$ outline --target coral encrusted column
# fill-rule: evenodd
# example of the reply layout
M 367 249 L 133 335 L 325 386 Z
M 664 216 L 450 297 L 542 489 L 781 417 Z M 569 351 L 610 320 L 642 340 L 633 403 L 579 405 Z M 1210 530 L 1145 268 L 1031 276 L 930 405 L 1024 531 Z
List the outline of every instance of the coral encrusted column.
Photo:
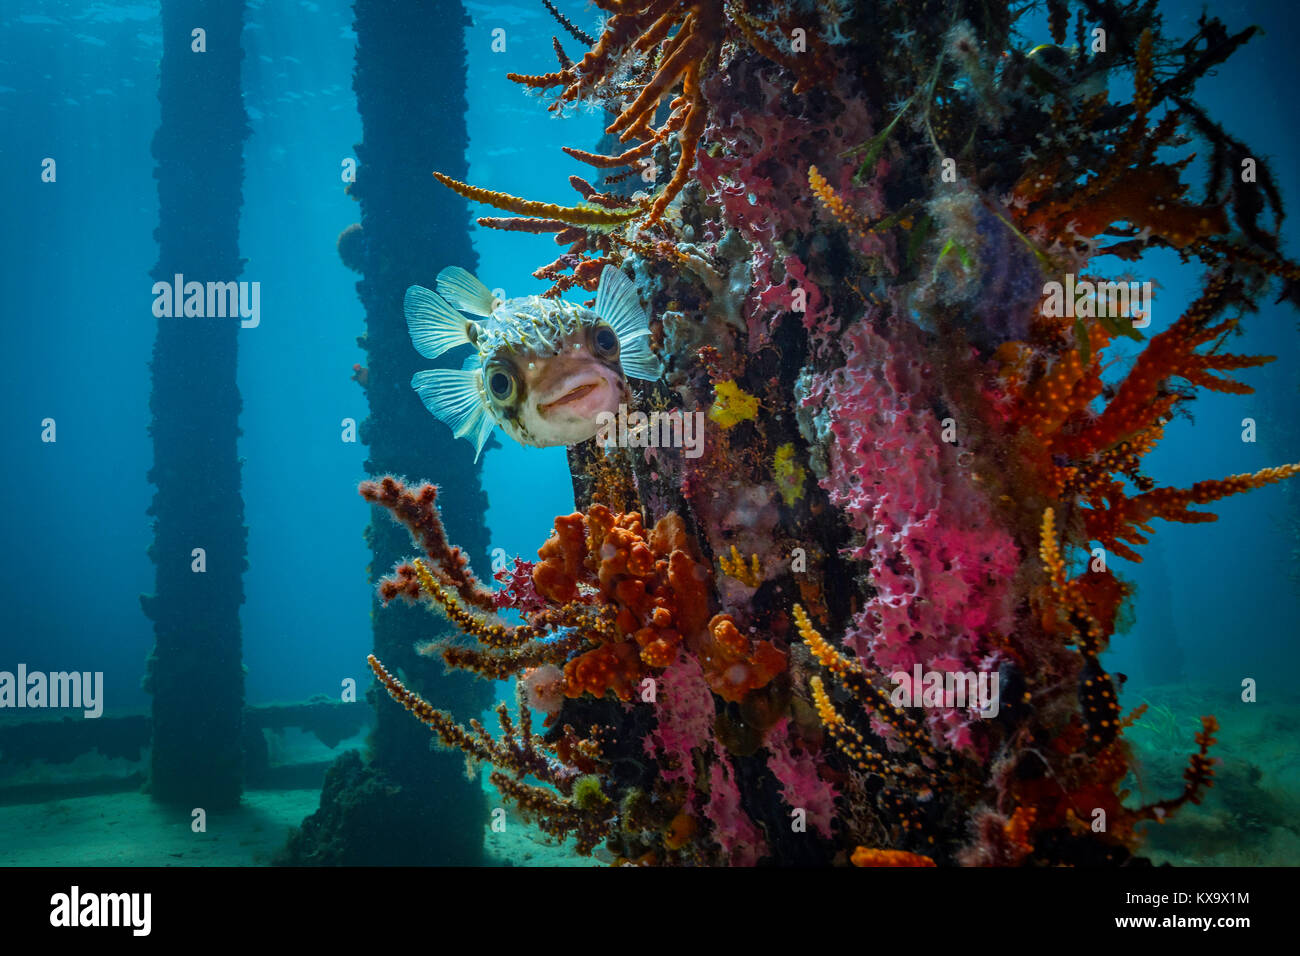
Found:
M 155 592 L 141 599 L 146 614 L 153 622 L 156 641 L 146 680 L 153 696 L 152 795 L 160 801 L 210 809 L 237 805 L 241 791 L 241 731 L 244 696 L 239 610 L 244 598 L 242 575 L 246 567 L 246 535 L 237 444 L 241 403 L 236 381 L 238 317 L 160 316 L 152 359 L 151 427 L 155 460 L 147 478 L 157 488 L 150 508 L 155 536 L 149 553 L 156 566 Z M 151 276 L 158 282 L 233 282 L 243 272 L 237 243 L 243 178 L 242 148 L 249 131 L 241 94 L 241 33 L 245 9 L 241 0 L 163 0 L 161 11 L 164 43 L 160 74 L 160 124 L 153 142 L 160 206 L 158 230 L 159 260 Z
M 477 261 L 470 241 L 468 204 L 431 177 L 434 169 L 463 180 L 467 171 L 465 12 L 460 3 L 419 0 L 357 0 L 354 7 L 357 47 L 354 86 L 363 127 L 356 180 L 348 190 L 360 202 L 361 227 L 355 262 L 364 276 L 356 287 L 366 312 L 367 391 L 371 411 L 360 432 L 371 453 L 365 467 L 371 476 L 395 474 L 440 485 L 439 504 L 448 535 L 479 565 L 487 555 L 486 500 L 470 443 L 455 438 L 429 415 L 409 383 L 414 372 L 429 365 L 411 346 L 403 311 L 404 290 L 413 283 L 434 288 L 438 271 L 453 264 L 475 271 Z M 294 835 L 281 862 L 344 865 L 471 865 L 482 862 L 489 806 L 477 781 L 466 781 L 463 754 L 430 749 L 431 734 L 374 684 L 368 694 L 377 714 L 367 763 L 347 754 L 330 769 L 319 808 Z M 463 674 L 445 674 L 440 658 L 417 655 L 415 646 L 453 633 L 444 619 L 400 601 L 381 607 L 376 596 L 372 618 L 375 655 L 427 699 L 467 720 L 491 703 L 491 684 Z M 367 535 L 373 556 L 369 571 L 373 584 L 415 550 L 407 532 L 376 506 Z

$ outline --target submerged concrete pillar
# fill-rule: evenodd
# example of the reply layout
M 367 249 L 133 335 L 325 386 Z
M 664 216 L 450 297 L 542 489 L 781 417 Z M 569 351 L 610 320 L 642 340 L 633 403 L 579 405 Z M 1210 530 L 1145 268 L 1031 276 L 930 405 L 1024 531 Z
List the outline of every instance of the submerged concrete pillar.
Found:
M 460 2 L 359 0 L 354 4 L 357 51 L 353 85 L 363 126 L 356 179 L 348 191 L 360 203 L 360 231 L 352 229 L 349 264 L 363 274 L 356 287 L 366 313 L 366 386 L 371 413 L 361 427 L 369 476 L 396 474 L 440 485 L 439 505 L 449 538 L 479 562 L 487 554 L 486 500 L 472 448 L 431 417 L 409 383 L 414 372 L 429 365 L 411 346 L 403 311 L 404 290 L 413 283 L 434 288 L 438 271 L 452 264 L 474 271 L 477 261 L 470 241 L 468 204 L 431 177 L 434 169 L 461 180 L 467 179 L 465 12 Z M 366 761 L 345 754 L 329 771 L 319 810 L 292 836 L 282 863 L 347 865 L 472 865 L 480 862 L 489 806 L 477 780 L 466 781 L 462 753 L 430 749 L 431 733 L 375 685 L 368 692 L 377 717 Z M 462 673 L 446 674 L 440 658 L 417 655 L 415 646 L 446 635 L 450 624 L 426 609 L 397 602 L 381 608 L 376 597 L 372 615 L 374 654 L 429 700 L 466 721 L 491 703 L 492 685 Z M 376 506 L 366 535 L 373 557 L 368 573 L 375 584 L 402 558 L 418 553 L 407 533 Z
M 233 283 L 244 270 L 237 243 L 243 178 L 242 148 L 249 131 L 241 93 L 241 33 L 245 9 L 241 0 L 163 0 L 161 12 L 164 41 L 159 83 L 160 123 L 152 144 L 159 197 L 158 262 L 153 271 L 157 332 L 151 363 L 151 424 L 154 458 L 148 478 L 156 490 L 149 510 L 155 534 L 149 553 L 156 566 L 155 593 L 141 597 L 143 607 L 156 636 L 146 682 L 153 696 L 153 734 L 150 791 L 157 800 L 213 810 L 238 804 L 241 792 L 241 733 L 244 692 L 239 611 L 244 599 L 242 575 L 247 566 L 240 465 L 237 448 L 241 402 L 236 381 L 238 316 L 207 314 L 211 306 L 205 293 L 197 316 L 183 304 L 186 283 Z M 181 286 L 182 305 L 177 315 L 176 296 L 163 290 Z

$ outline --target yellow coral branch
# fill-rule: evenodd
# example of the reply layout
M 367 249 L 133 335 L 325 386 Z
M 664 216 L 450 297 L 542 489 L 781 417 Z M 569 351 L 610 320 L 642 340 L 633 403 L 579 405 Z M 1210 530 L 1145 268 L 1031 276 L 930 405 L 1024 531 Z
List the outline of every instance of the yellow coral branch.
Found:
M 831 646 L 814 626 L 803 607 L 795 603 L 793 611 L 799 635 L 822 665 L 842 679 L 846 674 L 863 674 L 860 665 L 848 659 Z
M 757 554 L 752 554 L 748 567 L 736 546 L 732 544 L 729 556 L 725 554 L 719 557 L 719 563 L 723 573 L 749 587 L 756 588 L 762 583 L 763 576 Z
M 845 201 L 831 186 L 815 165 L 809 167 L 808 174 L 809 185 L 813 193 L 841 224 L 863 238 L 876 230 L 870 221 L 848 205 Z
M 616 210 L 600 207 L 579 206 L 569 207 L 522 199 L 503 192 L 492 191 L 461 182 L 436 171 L 432 174 L 438 181 L 463 197 L 521 215 L 558 220 L 574 226 L 615 226 L 631 220 L 640 214 L 640 209 Z
M 823 725 L 839 750 L 860 770 L 866 773 L 878 773 L 887 765 L 882 756 L 871 747 L 860 732 L 846 721 L 835 709 L 820 677 L 814 675 L 810 680 L 810 687 L 813 697 L 814 706 Z
M 833 673 L 840 682 L 856 696 L 860 705 L 873 709 L 880 719 L 894 728 L 901 739 L 922 753 L 934 756 L 936 751 L 925 730 L 912 723 L 901 709 L 893 705 L 889 694 L 873 685 L 860 664 L 839 653 L 816 629 L 802 606 L 796 603 L 792 610 L 798 634 L 821 664 Z M 864 740 L 834 709 L 819 678 L 814 677 L 810 682 L 814 697 L 814 703 L 828 730 L 839 745 L 856 760 L 883 760 L 880 756 L 868 748 Z M 866 748 L 866 756 L 862 756 L 862 748 Z
M 509 627 L 486 620 L 462 607 L 450 593 L 438 583 L 421 558 L 412 561 L 421 590 L 440 606 L 449 619 L 467 634 L 472 635 L 489 647 L 500 648 L 518 647 L 540 634 L 540 630 L 525 625 L 518 627 Z
M 1045 571 L 1049 577 L 1053 590 L 1059 594 L 1063 593 L 1066 583 L 1066 566 L 1057 541 L 1054 520 L 1054 508 L 1045 509 L 1042 521 L 1039 552 Z

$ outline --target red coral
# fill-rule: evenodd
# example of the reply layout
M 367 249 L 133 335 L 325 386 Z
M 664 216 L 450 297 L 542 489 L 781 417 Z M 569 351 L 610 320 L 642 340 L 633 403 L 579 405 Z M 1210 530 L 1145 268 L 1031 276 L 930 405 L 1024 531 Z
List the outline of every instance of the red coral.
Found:
M 533 573 L 537 563 L 516 558 L 513 567 L 498 572 L 493 576 L 504 586 L 495 593 L 496 609 L 513 609 L 525 614 L 530 614 L 545 608 L 545 602 L 535 586 Z
M 438 490 L 434 484 L 426 483 L 413 491 L 395 476 L 386 476 L 376 481 L 368 480 L 360 483 L 358 491 L 368 502 L 387 508 L 396 520 L 407 528 L 415 541 L 430 559 L 430 569 L 439 583 L 455 591 L 464 602 L 486 611 L 493 611 L 496 606 L 494 592 L 479 582 L 469 569 L 469 560 L 460 547 L 451 545 L 447 539 L 436 505 Z M 414 571 L 404 575 L 402 566 L 396 572 L 398 581 L 386 580 L 385 600 L 409 590 Z

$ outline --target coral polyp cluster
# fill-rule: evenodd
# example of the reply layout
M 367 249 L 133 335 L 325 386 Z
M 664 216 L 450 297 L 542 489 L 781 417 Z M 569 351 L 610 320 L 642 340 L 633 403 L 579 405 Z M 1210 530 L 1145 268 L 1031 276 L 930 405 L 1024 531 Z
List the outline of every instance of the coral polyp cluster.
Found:
M 568 698 L 612 696 L 627 703 L 642 693 L 642 683 L 672 665 L 683 650 L 698 662 L 711 689 L 725 700 L 740 701 L 751 691 L 761 689 L 786 668 L 785 656 L 767 640 L 754 640 L 740 632 L 730 615 L 710 615 L 709 569 L 694 556 L 695 546 L 678 515 L 665 515 L 647 532 L 638 513 L 616 514 L 598 503 L 583 513 L 556 518 L 554 535 L 540 548 L 526 585 L 517 581 L 494 594 L 480 587 L 459 551 L 445 544 L 436 510 L 436 487 L 427 484 L 412 491 L 395 477 L 362 484 L 362 496 L 389 509 L 425 549 L 427 556 L 402 563 L 380 584 L 384 599 L 427 600 L 480 646 L 451 645 L 435 648 L 449 665 L 500 679 L 545 665 L 563 665 L 563 691 Z M 508 608 L 524 613 L 527 623 L 515 626 L 504 625 L 495 612 Z
M 562 290 L 613 262 L 637 282 L 667 374 L 632 395 L 645 408 L 699 417 L 698 455 L 668 447 L 572 448 L 579 510 L 557 519 L 533 566 L 520 561 L 492 594 L 436 530 L 435 492 L 387 480 L 364 492 L 410 526 L 426 557 L 398 566 L 382 594 L 436 605 L 468 638 L 435 647 L 450 666 L 517 682 L 521 703 L 547 713 L 543 736 L 502 712 L 503 740 L 464 730 L 377 669 L 391 693 L 449 744 L 499 766 L 498 787 L 550 830 L 619 862 L 669 864 L 1072 865 L 1140 863 L 1143 828 L 1201 800 L 1214 778 L 1215 717 L 1189 740 L 1183 792 L 1140 806 L 1130 794 L 1135 761 L 1125 733 L 1145 712 L 1120 707 L 1122 678 L 1105 664 L 1133 591 L 1120 569 L 1141 559 L 1157 521 L 1213 521 L 1205 505 L 1300 474 L 1296 463 L 1171 487 L 1149 463 L 1170 422 L 1204 394 L 1248 395 L 1253 371 L 1272 357 L 1234 354 L 1225 344 L 1271 288 L 1296 303 L 1298 269 L 1279 248 L 1280 193 L 1265 163 L 1252 161 L 1249 184 L 1239 174 L 1248 151 L 1193 100 L 1195 83 L 1254 36 L 1203 16 L 1190 39 L 1169 41 L 1152 4 L 1048 0 L 1048 35 L 1028 40 L 1015 32 L 1032 3 L 730 2 L 599 3 L 610 15 L 591 35 L 560 17 L 567 35 L 590 47 L 549 74 L 514 79 L 554 95 L 553 109 L 588 98 L 607 108 L 616 151 L 567 150 L 579 162 L 623 176 L 654 160 L 646 191 L 631 195 L 573 176 L 578 205 L 543 205 L 441 178 L 453 190 L 521 216 L 487 224 L 554 235 L 569 251 L 537 272 Z M 1180 315 L 1116 262 L 1137 271 L 1151 249 L 1174 252 L 1199 273 L 1200 293 Z M 1206 183 L 1190 181 L 1192 140 L 1209 163 Z M 495 613 L 515 609 L 524 623 L 507 625 Z
M 482 217 L 477 221 L 488 228 L 552 234 L 569 251 L 533 274 L 556 282 L 546 294 L 557 294 L 576 284 L 593 290 L 603 264 L 622 262 L 628 252 L 681 262 L 675 241 L 681 238 L 680 217 L 674 226 L 664 220 L 691 180 L 715 105 L 705 91 L 706 80 L 742 56 L 754 54 L 791 71 L 797 78 L 793 91 L 800 94 L 829 79 L 825 26 L 839 15 L 802 2 L 753 3 L 748 0 L 654 0 L 643 4 L 597 0 L 597 5 L 609 13 L 587 52 L 576 62 L 566 55 L 558 38 L 553 40 L 560 69 L 544 74 L 507 73 L 509 79 L 532 91 L 552 92 L 554 112 L 580 102 L 604 110 L 610 119 L 604 132 L 617 151 L 606 153 L 564 146 L 566 154 L 594 169 L 608 171 L 603 191 L 577 175 L 569 180 L 584 202 L 573 207 L 534 201 L 462 183 L 436 172 L 439 181 L 467 198 L 516 215 L 512 217 Z M 617 186 L 633 176 L 649 188 L 633 198 L 621 194 Z M 569 34 L 581 42 L 588 36 L 548 4 L 548 9 Z
M 717 776 L 708 791 L 730 822 L 744 817 L 734 793 L 734 775 L 715 737 L 713 698 L 764 708 L 757 696 L 788 669 L 786 654 L 771 642 L 742 633 L 728 614 L 710 614 L 709 569 L 694 556 L 695 545 L 678 516 L 669 513 L 647 531 L 639 514 L 615 514 L 603 505 L 556 519 L 554 535 L 541 547 L 526 584 L 514 573 L 496 594 L 483 588 L 469 570 L 460 551 L 446 543 L 432 484 L 409 489 L 399 478 L 387 477 L 360 486 L 363 497 L 388 509 L 426 554 L 401 564 L 379 585 L 382 596 L 436 606 L 474 644 L 448 643 L 432 646 L 449 666 L 496 679 L 517 678 L 519 717 L 517 726 L 503 706 L 497 710 L 504 736 L 495 741 L 473 720 L 468 729 L 408 689 L 372 657 L 370 665 L 391 696 L 432 729 L 442 743 L 499 768 L 491 780 L 526 813 L 556 835 L 576 834 L 578 852 L 586 852 L 618 822 L 625 830 L 633 821 L 614 812 L 604 784 L 591 774 L 619 756 L 606 745 L 618 738 L 617 725 L 640 707 L 655 728 L 645 740 L 622 740 L 652 769 L 654 753 L 662 755 L 664 774 L 644 773 L 644 811 L 657 820 L 672 807 L 662 832 L 637 838 L 640 857 L 662 852 L 677 860 L 708 852 L 685 837 L 711 831 L 695 821 L 714 805 L 681 780 L 694 777 L 697 762 L 711 755 Z M 546 711 L 552 732 L 542 739 L 531 733 L 530 705 Z M 523 613 L 524 624 L 506 625 L 495 612 L 507 608 Z M 573 714 L 584 733 L 556 719 Z M 795 765 L 787 770 L 792 782 L 808 770 Z M 574 789 L 581 776 L 591 776 L 585 789 Z M 530 775 L 551 788 L 523 782 Z

